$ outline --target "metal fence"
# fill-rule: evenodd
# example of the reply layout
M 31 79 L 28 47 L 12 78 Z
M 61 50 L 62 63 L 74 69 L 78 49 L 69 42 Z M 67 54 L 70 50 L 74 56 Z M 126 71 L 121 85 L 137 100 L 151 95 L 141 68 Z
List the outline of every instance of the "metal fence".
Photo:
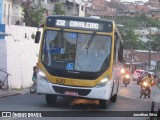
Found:
M 5 90 L 3 89 L 8 90 L 9 88 L 8 81 L 8 77 L 11 76 L 10 74 L 1 69 L 0 70 L 0 76 L 1 74 L 0 79 L 0 89 L 2 89 Z

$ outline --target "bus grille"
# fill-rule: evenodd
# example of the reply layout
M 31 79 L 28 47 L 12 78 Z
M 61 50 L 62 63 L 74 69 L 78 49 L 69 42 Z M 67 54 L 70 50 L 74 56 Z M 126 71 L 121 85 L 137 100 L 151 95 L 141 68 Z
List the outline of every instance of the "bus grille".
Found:
M 56 92 L 62 94 L 66 93 L 64 92 L 67 91 L 76 92 L 79 94 L 77 95 L 84 96 L 88 95 L 91 91 L 91 89 L 82 89 L 68 88 L 56 86 L 53 86 L 53 88 L 55 91 Z

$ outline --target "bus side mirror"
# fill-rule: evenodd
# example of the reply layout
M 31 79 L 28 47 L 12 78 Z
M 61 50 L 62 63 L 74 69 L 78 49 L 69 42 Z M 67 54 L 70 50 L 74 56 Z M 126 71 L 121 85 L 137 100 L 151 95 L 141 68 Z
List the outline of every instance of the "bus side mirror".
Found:
M 39 43 L 41 34 L 41 32 L 39 31 L 36 32 L 35 43 Z

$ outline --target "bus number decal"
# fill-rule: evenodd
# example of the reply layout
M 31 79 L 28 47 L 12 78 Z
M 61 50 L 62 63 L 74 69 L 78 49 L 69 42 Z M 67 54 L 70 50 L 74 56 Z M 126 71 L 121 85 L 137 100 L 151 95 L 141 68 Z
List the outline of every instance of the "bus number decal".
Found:
M 56 25 L 59 26 L 65 26 L 65 20 L 56 20 Z
M 59 78 L 57 78 L 56 81 L 57 84 L 65 84 L 65 79 Z

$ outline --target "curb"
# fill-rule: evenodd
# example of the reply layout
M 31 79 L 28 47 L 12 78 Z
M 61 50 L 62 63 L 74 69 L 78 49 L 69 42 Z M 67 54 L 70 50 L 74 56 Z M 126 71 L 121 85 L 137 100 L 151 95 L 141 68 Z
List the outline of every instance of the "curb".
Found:
M 23 89 L 25 90 L 13 90 L 3 91 L 5 92 L 1 91 L 0 92 L 0 98 L 6 98 L 4 97 L 14 96 L 22 94 L 24 94 L 28 93 L 28 89 Z
M 16 93 L 12 94 L 0 96 L 0 98 L 5 98 L 6 97 L 19 95 L 21 93 Z

